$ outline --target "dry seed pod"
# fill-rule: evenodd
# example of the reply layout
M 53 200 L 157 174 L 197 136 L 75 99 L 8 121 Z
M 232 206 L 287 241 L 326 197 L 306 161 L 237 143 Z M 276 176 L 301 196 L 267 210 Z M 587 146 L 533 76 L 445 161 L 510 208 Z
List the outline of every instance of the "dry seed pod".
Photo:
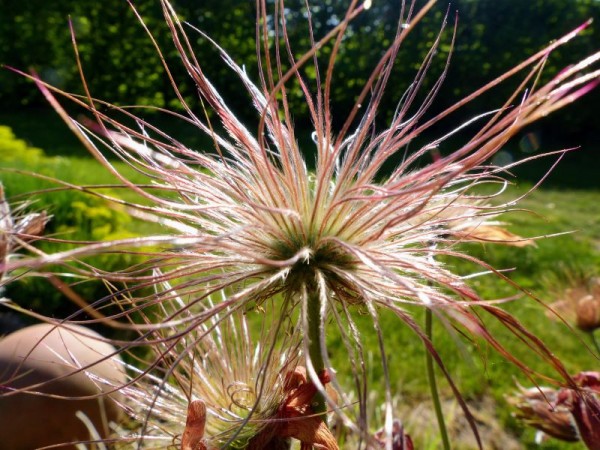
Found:
M 414 450 L 414 445 L 410 436 L 405 433 L 403 425 L 399 420 L 395 419 L 392 426 L 392 450 Z M 383 428 L 376 432 L 374 438 L 379 445 L 377 448 L 386 448 L 386 434 Z M 376 447 L 370 447 L 369 450 L 375 450 Z
M 557 439 L 569 442 L 577 442 L 579 439 L 570 411 L 564 407 L 556 407 L 555 403 L 557 399 L 558 391 L 548 387 L 538 387 L 529 389 L 521 388 L 519 393 L 507 399 L 510 404 L 516 408 L 514 416 L 522 421 L 526 424 L 533 427 L 542 432 Z
M 582 330 L 590 332 L 600 327 L 600 297 L 596 297 L 592 295 L 587 295 L 577 301 L 576 310 L 576 326 Z

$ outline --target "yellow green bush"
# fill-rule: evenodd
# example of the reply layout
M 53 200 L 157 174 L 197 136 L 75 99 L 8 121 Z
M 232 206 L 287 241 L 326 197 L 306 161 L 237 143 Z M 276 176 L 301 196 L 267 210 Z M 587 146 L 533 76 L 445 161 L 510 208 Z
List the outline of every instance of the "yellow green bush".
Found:
M 18 161 L 30 163 L 38 163 L 44 156 L 43 150 L 39 148 L 29 146 L 26 141 L 23 140 L 16 137 L 11 128 L 7 126 L 0 125 L 0 160 L 4 163 Z

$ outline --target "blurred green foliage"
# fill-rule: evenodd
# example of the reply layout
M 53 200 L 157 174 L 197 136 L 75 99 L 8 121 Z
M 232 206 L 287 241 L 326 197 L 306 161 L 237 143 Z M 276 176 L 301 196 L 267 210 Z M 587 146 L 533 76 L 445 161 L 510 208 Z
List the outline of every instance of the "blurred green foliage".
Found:
M 137 226 L 127 212 L 114 204 L 110 204 L 100 197 L 64 186 L 51 180 L 56 179 L 73 183 L 78 176 L 91 180 L 90 174 L 98 173 L 97 163 L 89 159 L 47 157 L 41 149 L 29 146 L 26 142 L 16 137 L 9 127 L 0 126 L 0 175 L 8 201 L 14 205 L 25 202 L 29 204 L 28 211 L 45 211 L 52 217 L 44 232 L 45 236 L 67 241 L 99 241 L 132 237 Z M 20 304 L 37 312 L 56 317 L 64 317 L 80 308 L 69 301 L 43 277 L 22 277 L 8 286 L 6 296 Z M 110 293 L 99 280 L 70 278 L 64 280 L 68 283 L 76 282 L 75 291 L 86 301 L 91 303 Z M 106 270 L 115 271 L 125 269 L 139 260 L 134 254 L 101 254 L 87 261 Z M 60 251 L 75 247 L 73 243 L 51 243 L 41 240 L 35 246 L 42 251 Z M 118 198 L 118 194 L 107 189 L 101 192 Z M 34 177 L 23 172 L 34 172 L 48 178 Z M 97 182 L 109 182 L 106 173 Z M 58 273 L 64 272 L 62 268 L 55 268 Z
M 576 328 L 572 328 L 550 314 L 545 306 L 559 300 L 558 292 L 573 286 L 572 281 L 579 273 L 600 274 L 600 195 L 597 191 L 547 190 L 534 190 L 520 204 L 524 208 L 501 217 L 509 230 L 523 236 L 555 236 L 537 240 L 537 245 L 522 248 L 490 244 L 460 244 L 471 255 L 502 271 L 510 282 L 504 282 L 489 273 L 470 279 L 470 284 L 483 299 L 513 299 L 498 304 L 501 308 L 513 314 L 525 328 L 543 341 L 564 364 L 570 373 L 598 369 L 597 355 L 592 354 L 590 337 Z M 530 388 L 531 382 L 520 370 L 497 353 L 486 343 L 456 329 L 441 318 L 435 322 L 433 341 L 448 371 L 466 399 L 474 404 L 483 397 L 491 397 L 497 402 L 492 414 L 500 418 L 504 427 L 519 438 L 522 448 L 546 450 L 583 450 L 585 446 L 551 439 L 538 446 L 534 444 L 535 431 L 516 421 L 504 399 L 517 391 L 516 382 Z M 391 382 L 400 399 L 398 408 L 405 408 L 409 416 L 414 403 L 427 397 L 428 389 L 423 363 L 424 351 L 409 326 L 399 326 L 397 317 L 388 312 L 381 312 L 380 323 L 386 337 L 389 372 L 395 375 Z M 479 311 L 488 331 L 514 356 L 525 362 L 532 369 L 550 377 L 555 376 L 548 363 L 503 326 L 484 312 Z M 373 332 L 372 319 L 366 314 L 356 320 L 369 361 L 379 361 L 377 334 Z M 383 370 L 381 365 L 370 363 L 370 399 L 375 405 L 383 403 Z M 483 272 L 482 267 L 464 260 L 444 256 L 443 261 L 454 271 L 468 275 Z M 341 350 L 331 355 L 339 376 L 349 377 L 351 370 L 348 354 Z M 509 201 L 526 193 L 532 187 L 526 184 L 512 187 L 502 195 L 502 200 Z M 423 308 L 406 305 L 418 325 L 424 323 Z M 443 398 L 452 398 L 448 384 L 439 372 L 439 383 Z M 329 336 L 331 349 L 344 348 L 340 338 L 334 330 Z M 427 448 L 420 440 L 415 448 Z M 497 448 L 484 441 L 485 448 Z M 579 232 L 563 234 L 567 229 Z M 429 448 L 440 448 L 439 443 Z M 464 448 L 453 442 L 455 448 Z M 600 338 L 600 329 L 595 333 Z
M 157 52 L 135 15 L 124 0 L 90 1 L 3 0 L 0 5 L 0 15 L 12 19 L 0 21 L 0 63 L 23 70 L 33 70 L 50 83 L 71 92 L 83 93 L 69 31 L 70 18 L 87 83 L 93 96 L 120 104 L 141 104 L 180 108 Z M 422 98 L 442 72 L 450 49 L 455 12 L 458 19 L 457 34 L 448 76 L 432 112 L 454 102 L 589 18 L 600 19 L 600 2 L 593 0 L 455 0 L 449 4 L 441 1 L 411 34 L 401 49 L 380 113 L 382 120 L 391 115 L 416 73 L 424 56 L 438 34 L 444 15 L 449 14 L 442 44 L 423 87 Z M 335 65 L 331 97 L 335 120 L 344 120 L 368 76 L 393 38 L 400 16 L 400 1 L 374 1 L 371 8 L 352 23 Z M 254 79 L 258 79 L 254 24 L 256 20 L 254 1 L 218 0 L 173 0 L 182 19 L 206 33 L 227 51 Z M 197 60 L 236 113 L 248 120 L 254 116 L 239 82 L 223 62 L 214 46 L 201 33 L 187 27 Z M 157 0 L 139 0 L 134 4 L 160 48 L 182 94 L 193 107 L 199 109 L 195 88 L 179 61 Z M 592 142 L 597 136 L 595 128 L 598 93 L 578 103 L 576 116 L 571 108 L 541 124 L 548 141 L 568 141 L 572 136 Z M 21 76 L 4 69 L 0 74 L 0 109 L 11 111 L 18 107 L 45 104 L 42 96 Z M 286 25 L 292 52 L 297 59 L 310 48 L 306 9 L 302 0 L 286 1 Z M 546 78 L 596 49 L 600 34 L 594 25 L 572 43 L 552 56 L 547 63 Z M 311 3 L 311 11 L 315 38 L 319 39 L 343 17 L 348 1 L 325 0 Z M 482 111 L 498 107 L 515 85 L 507 85 L 496 90 L 491 99 L 485 97 L 464 110 L 457 122 Z M 302 97 L 297 85 L 289 92 L 298 127 L 310 127 L 305 116 L 307 106 Z M 319 52 L 319 69 L 325 73 L 332 45 L 326 45 Z M 315 71 L 309 64 L 304 70 L 306 79 L 314 81 Z
M 24 140 L 17 138 L 10 127 L 0 125 L 0 158 L 3 162 L 12 163 L 25 160 L 29 163 L 37 163 L 40 159 L 44 157 L 44 153 L 42 149 L 29 146 Z

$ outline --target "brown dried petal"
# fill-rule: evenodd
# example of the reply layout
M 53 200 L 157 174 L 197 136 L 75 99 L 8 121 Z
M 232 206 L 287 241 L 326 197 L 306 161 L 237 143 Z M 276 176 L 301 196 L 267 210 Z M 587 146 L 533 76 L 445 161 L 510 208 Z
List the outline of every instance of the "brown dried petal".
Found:
M 21 218 L 18 222 L 15 227 L 15 233 L 26 235 L 27 236 L 21 237 L 25 240 L 29 240 L 32 238 L 30 236 L 39 236 L 43 234 L 44 229 L 50 218 L 44 211 L 39 213 L 31 213 Z
M 182 439 L 181 450 L 207 450 L 206 446 L 202 441 L 204 434 L 206 419 L 206 407 L 204 402 L 200 400 L 195 400 L 189 403 L 188 408 L 186 424 Z
M 293 438 L 301 442 L 301 450 L 307 449 L 328 450 L 339 450 L 338 443 L 320 414 L 316 415 L 310 406 L 318 389 L 307 377 L 305 367 L 300 366 L 286 375 L 285 386 L 287 393 L 286 399 L 279 409 L 277 420 L 275 421 L 252 440 L 248 448 L 250 450 L 277 450 L 290 447 L 286 438 Z M 319 377 L 321 382 L 326 385 L 330 380 L 329 372 L 323 371 Z
M 294 370 L 287 373 L 285 378 L 284 389 L 287 393 L 297 388 L 301 385 L 307 382 L 307 377 L 306 368 L 302 366 L 297 366 Z
M 523 238 L 506 230 L 506 229 L 495 226 L 487 225 L 479 225 L 481 226 L 465 228 L 460 230 L 453 230 L 452 233 L 456 238 L 462 240 L 489 243 L 495 243 L 513 246 L 517 247 L 534 246 L 536 245 L 533 240 Z
M 282 428 L 281 435 L 287 437 L 291 437 L 300 441 L 304 445 L 308 445 L 315 449 L 324 450 L 339 450 L 337 442 L 331 431 L 320 416 L 310 416 L 295 420 L 293 419 L 286 422 L 285 426 Z

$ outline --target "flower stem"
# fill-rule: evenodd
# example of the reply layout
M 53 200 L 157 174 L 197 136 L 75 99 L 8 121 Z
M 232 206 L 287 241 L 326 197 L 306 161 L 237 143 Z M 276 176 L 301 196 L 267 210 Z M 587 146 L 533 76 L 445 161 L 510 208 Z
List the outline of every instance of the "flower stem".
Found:
M 322 351 L 320 343 L 320 300 L 318 294 L 309 293 L 307 309 L 308 321 L 309 358 L 317 374 L 319 374 L 325 369 Z M 327 410 L 324 396 L 318 391 L 313 398 L 312 405 L 313 412 L 318 414 L 322 413 L 324 418 Z
M 443 414 L 439 395 L 437 385 L 434 367 L 433 358 L 430 352 L 426 350 L 426 365 L 430 390 L 442 441 L 443 447 L 444 450 L 450 450 L 450 444 Z M 425 333 L 431 342 L 433 339 L 432 329 L 433 329 L 432 313 L 430 309 L 426 309 L 425 316 Z

